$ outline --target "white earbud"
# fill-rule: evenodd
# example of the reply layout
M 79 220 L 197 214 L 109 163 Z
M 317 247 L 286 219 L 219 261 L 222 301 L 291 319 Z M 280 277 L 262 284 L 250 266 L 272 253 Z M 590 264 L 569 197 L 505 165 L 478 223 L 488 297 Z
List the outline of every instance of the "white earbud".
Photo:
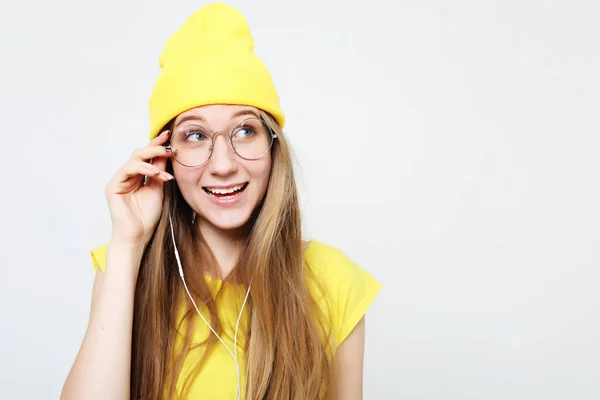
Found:
M 181 278 L 185 289 L 197 312 L 200 317 L 223 345 L 233 358 L 235 363 L 237 378 L 236 400 L 240 400 L 241 396 L 241 382 L 240 367 L 237 358 L 237 337 L 238 329 L 242 314 L 250 292 L 250 286 L 248 287 L 236 324 L 234 336 L 234 347 L 233 352 L 216 332 L 204 317 L 199 310 L 187 287 L 179 254 L 175 241 L 174 232 L 171 214 L 169 214 L 171 233 L 174 249 L 175 256 L 178 264 L 179 272 Z

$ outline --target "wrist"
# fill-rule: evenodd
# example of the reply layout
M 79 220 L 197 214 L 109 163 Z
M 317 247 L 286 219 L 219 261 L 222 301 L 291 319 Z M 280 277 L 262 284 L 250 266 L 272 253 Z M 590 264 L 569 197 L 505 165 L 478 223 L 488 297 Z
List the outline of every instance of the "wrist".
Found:
M 117 235 L 113 232 L 109 243 L 109 247 L 116 248 L 123 251 L 132 252 L 143 252 L 147 245 L 148 241 L 143 239 L 134 239 L 122 237 L 122 235 Z
M 110 263 L 110 260 L 119 260 L 118 262 L 122 264 L 123 263 L 130 265 L 136 270 L 138 269 L 147 244 L 143 242 L 132 242 L 120 240 L 121 239 L 112 238 L 107 247 L 107 263 Z

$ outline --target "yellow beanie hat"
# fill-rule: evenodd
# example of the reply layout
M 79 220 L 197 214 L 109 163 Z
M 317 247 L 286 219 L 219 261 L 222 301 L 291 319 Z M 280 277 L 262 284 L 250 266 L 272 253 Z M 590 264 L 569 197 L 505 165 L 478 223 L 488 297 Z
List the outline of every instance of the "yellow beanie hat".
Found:
M 149 104 L 150 118 L 150 139 L 156 137 L 164 125 L 181 113 L 195 107 L 212 104 L 232 104 L 253 106 L 270 113 L 282 128 L 286 119 L 280 107 L 280 101 L 269 72 L 264 64 L 253 52 L 254 41 L 251 36 L 247 22 L 241 13 L 235 9 L 222 3 L 213 3 L 202 8 L 189 17 L 175 34 L 169 39 L 160 56 L 159 63 L 161 70 L 154 87 Z

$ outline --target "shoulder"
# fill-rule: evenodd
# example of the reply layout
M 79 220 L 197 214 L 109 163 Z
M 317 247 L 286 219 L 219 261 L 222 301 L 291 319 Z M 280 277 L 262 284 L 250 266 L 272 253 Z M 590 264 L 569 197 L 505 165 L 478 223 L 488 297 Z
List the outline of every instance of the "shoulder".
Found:
M 319 292 L 325 296 L 333 326 L 338 345 L 341 344 L 364 315 L 379 292 L 382 286 L 369 272 L 357 264 L 340 249 L 331 245 L 314 240 L 312 240 L 305 249 L 304 256 L 307 272 L 307 284 L 312 294 L 320 300 Z
M 304 258 L 306 265 L 318 280 L 324 283 L 331 281 L 341 284 L 348 283 L 358 283 L 352 281 L 358 279 L 363 279 L 375 281 L 371 274 L 356 263 L 340 249 L 331 245 L 316 240 L 312 240 L 305 245 Z
M 321 242 L 317 240 L 312 240 L 305 243 L 304 258 L 306 265 L 315 276 L 320 278 L 319 280 L 328 279 L 336 276 L 344 272 L 350 271 L 358 266 L 340 249 L 329 244 Z

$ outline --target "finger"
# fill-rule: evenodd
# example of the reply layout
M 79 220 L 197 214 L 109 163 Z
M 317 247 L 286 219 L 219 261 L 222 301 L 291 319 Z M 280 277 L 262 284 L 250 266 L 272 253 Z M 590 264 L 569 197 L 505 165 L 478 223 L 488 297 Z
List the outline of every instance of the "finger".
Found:
M 155 145 L 163 145 L 167 141 L 169 137 L 171 132 L 169 130 L 165 130 L 160 134 L 152 140 L 149 142 L 148 146 Z
M 167 162 L 168 157 L 158 157 L 154 158 L 149 161 L 151 164 L 152 165 L 161 170 L 164 171 L 166 170 Z
M 159 174 L 160 179 L 150 179 L 147 183 L 148 186 L 153 189 L 162 190 L 162 184 L 175 178 L 172 175 L 165 171 L 167 162 L 167 159 L 163 157 L 159 157 L 152 160 L 152 165 L 157 168 L 161 170 L 160 176 Z M 167 179 L 163 179 L 164 176 Z
M 136 171 L 148 171 L 143 175 L 151 177 L 160 177 L 166 179 L 166 180 L 173 179 L 173 176 L 167 172 L 159 168 L 155 165 L 145 162 L 140 161 L 129 165 L 126 164 L 125 168 L 133 173 Z
M 172 175 L 166 172 L 161 170 L 155 166 L 149 163 L 141 161 L 132 161 L 125 164 L 118 175 L 117 181 L 124 182 L 132 178 L 141 178 L 142 176 L 146 176 L 152 178 L 156 178 L 164 181 L 168 180 L 173 179 Z
M 130 160 L 137 161 L 147 161 L 154 158 L 161 157 L 168 157 L 171 155 L 171 151 L 162 146 L 158 145 L 152 145 L 154 146 L 149 146 L 139 149 L 135 150 L 132 154 Z

